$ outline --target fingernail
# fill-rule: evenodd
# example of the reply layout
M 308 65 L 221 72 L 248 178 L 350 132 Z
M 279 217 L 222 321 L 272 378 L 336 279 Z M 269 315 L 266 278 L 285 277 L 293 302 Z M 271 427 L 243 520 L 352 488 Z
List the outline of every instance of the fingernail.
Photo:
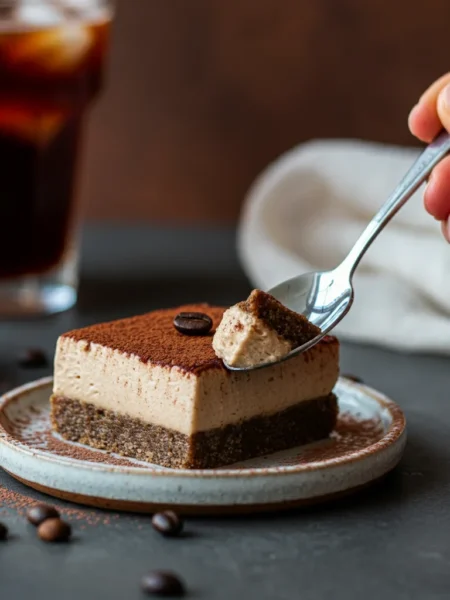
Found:
M 441 227 L 442 233 L 446 241 L 450 244 L 450 220 L 449 218 L 446 220 L 441 222 Z
M 442 91 L 440 95 L 441 96 L 441 100 L 445 109 L 450 111 L 450 85 L 447 85 Z

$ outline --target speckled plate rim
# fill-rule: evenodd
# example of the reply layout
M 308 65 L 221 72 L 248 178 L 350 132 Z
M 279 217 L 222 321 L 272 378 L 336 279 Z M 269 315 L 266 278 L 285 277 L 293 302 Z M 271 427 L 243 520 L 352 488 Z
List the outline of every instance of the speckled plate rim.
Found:
M 42 460 L 69 466 L 76 463 L 77 468 L 93 471 L 110 472 L 117 472 L 121 474 L 143 475 L 147 477 L 168 477 L 172 475 L 178 477 L 211 478 L 215 479 L 263 476 L 282 476 L 288 474 L 302 473 L 351 464 L 364 458 L 378 454 L 397 444 L 404 448 L 406 441 L 406 420 L 403 412 L 399 406 L 383 394 L 363 384 L 340 376 L 339 381 L 341 385 L 359 388 L 365 395 L 369 396 L 379 404 L 382 408 L 387 409 L 392 419 L 391 427 L 380 440 L 361 449 L 348 453 L 344 456 L 309 462 L 307 464 L 270 467 L 231 469 L 152 469 L 136 466 L 120 466 L 95 463 L 53 455 L 38 449 L 32 449 L 9 434 L 0 423 L 0 444 L 8 447 L 15 452 L 23 453 L 29 456 L 37 456 Z M 0 412 L 3 412 L 7 405 L 23 395 L 40 388 L 49 387 L 49 398 L 53 381 L 51 376 L 25 384 L 10 391 L 0 398 Z

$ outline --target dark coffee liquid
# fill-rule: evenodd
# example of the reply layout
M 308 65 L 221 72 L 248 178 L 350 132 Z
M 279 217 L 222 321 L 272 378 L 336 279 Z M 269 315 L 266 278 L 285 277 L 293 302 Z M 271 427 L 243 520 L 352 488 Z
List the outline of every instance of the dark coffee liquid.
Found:
M 75 167 L 80 126 L 80 118 L 74 118 L 61 129 L 44 149 L 34 143 L 0 133 L 0 186 L 2 198 L 0 205 L 0 278 L 7 278 L 27 274 L 44 272 L 59 263 L 64 253 L 73 203 Z
M 31 274 L 45 273 L 60 264 L 70 242 L 70 232 L 75 199 L 76 169 L 84 112 L 101 87 L 102 61 L 109 22 L 98 24 L 83 24 L 89 34 L 89 49 L 84 51 L 83 60 L 68 62 L 67 70 L 57 55 L 56 69 L 49 58 L 48 52 L 61 52 L 58 42 L 59 30 L 12 32 L 0 33 L 0 278 L 11 278 Z

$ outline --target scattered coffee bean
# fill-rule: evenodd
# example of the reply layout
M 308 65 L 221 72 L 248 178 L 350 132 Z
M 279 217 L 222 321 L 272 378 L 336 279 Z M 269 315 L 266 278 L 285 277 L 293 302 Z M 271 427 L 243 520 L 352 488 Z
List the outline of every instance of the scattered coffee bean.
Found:
M 3 541 L 7 539 L 8 535 L 8 530 L 6 526 L 1 523 L 0 524 L 0 541 Z
M 66 542 L 70 537 L 71 533 L 71 529 L 70 525 L 58 518 L 50 518 L 52 519 L 47 519 L 40 524 L 37 531 L 41 540 L 48 542 Z
M 353 381 L 357 383 L 363 383 L 363 380 L 360 378 L 354 375 L 350 374 L 344 374 L 341 376 L 349 380 Z
M 198 312 L 182 312 L 177 315 L 174 320 L 174 326 L 182 334 L 191 336 L 202 335 L 206 335 L 212 329 L 212 320 L 208 315 Z
M 48 360 L 46 354 L 41 350 L 37 348 L 28 348 L 24 353 L 19 359 L 19 363 L 22 367 L 27 368 L 42 368 L 48 366 Z
M 160 571 L 154 571 L 144 576 L 141 581 L 141 587 L 144 592 L 151 595 L 168 597 L 169 596 L 183 596 L 185 592 L 184 586 L 180 579 L 174 574 L 170 572 Z
M 179 535 L 183 528 L 183 523 L 176 513 L 172 511 L 166 511 L 162 512 L 153 514 L 152 523 L 154 529 L 163 535 L 169 537 L 173 537 Z
M 34 525 L 38 526 L 46 520 L 51 519 L 59 518 L 59 512 L 53 507 L 49 505 L 43 504 L 37 504 L 30 507 L 27 511 L 26 516 L 29 522 Z

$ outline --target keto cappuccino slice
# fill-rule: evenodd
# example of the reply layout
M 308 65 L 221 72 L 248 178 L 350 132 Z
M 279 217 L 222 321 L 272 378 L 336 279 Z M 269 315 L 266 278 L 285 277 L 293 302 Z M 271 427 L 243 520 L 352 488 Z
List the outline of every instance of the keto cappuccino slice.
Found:
M 339 373 L 339 344 L 336 338 L 328 337 L 308 351 L 283 363 L 249 373 L 231 373 L 215 353 L 211 342 L 226 309 L 199 304 L 151 312 L 141 316 L 100 324 L 66 333 L 57 340 L 54 386 L 51 400 L 53 427 L 66 439 L 171 468 L 213 468 L 328 437 L 336 422 L 337 403 L 332 391 Z M 204 335 L 185 335 L 174 327 L 174 319 L 181 313 L 203 313 L 213 321 L 212 330 Z

